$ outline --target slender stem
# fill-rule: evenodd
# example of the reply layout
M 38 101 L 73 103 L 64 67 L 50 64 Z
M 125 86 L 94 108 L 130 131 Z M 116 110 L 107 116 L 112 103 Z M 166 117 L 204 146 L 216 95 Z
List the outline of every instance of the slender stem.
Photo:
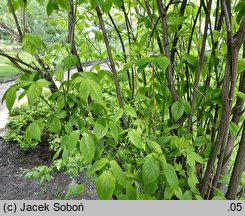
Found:
M 179 30 L 180 31 L 182 27 L 182 24 L 180 24 L 178 28 L 178 30 L 175 34 L 174 37 L 173 43 L 171 51 L 171 58 L 174 60 L 175 53 L 177 52 L 176 46 L 179 38 L 178 33 Z M 187 3 L 187 0 L 184 0 L 181 5 L 180 12 L 180 16 L 183 17 L 186 7 Z
M 102 15 L 102 13 L 98 5 L 97 4 L 96 9 L 97 15 L 99 19 L 100 25 L 101 31 L 102 29 L 103 36 L 107 51 L 110 63 L 111 69 L 112 69 L 113 77 L 116 89 L 117 97 L 118 97 L 119 105 L 122 109 L 124 105 L 124 103 L 122 97 L 120 87 L 120 83 L 119 85 L 116 69 L 115 64 L 110 47 L 110 45 L 109 41 L 105 27 L 104 22 Z M 122 117 L 122 121 L 123 125 L 124 128 L 128 128 L 128 124 L 127 122 L 125 112 Z
M 178 96 L 177 91 L 175 87 L 173 78 L 174 74 L 173 65 L 173 59 L 171 58 L 171 54 L 169 45 L 168 32 L 168 27 L 166 13 L 165 9 L 161 0 L 157 0 L 159 13 L 161 17 L 162 23 L 163 45 L 164 44 L 165 55 L 166 55 L 170 62 L 170 65 L 168 66 L 167 73 L 168 84 L 170 89 L 171 94 L 174 100 L 174 101 L 178 101 Z
M 23 37 L 23 36 L 20 26 L 18 19 L 16 14 L 11 0 L 8 0 L 8 4 L 11 12 L 13 16 L 15 23 L 19 36 L 20 41 L 22 41 Z
M 9 34 L 13 36 L 14 38 L 19 39 L 19 35 L 18 32 L 17 32 L 12 28 L 7 25 L 3 22 L 0 22 L 0 27 L 4 29 L 9 32 Z
M 80 58 L 77 52 L 75 41 L 75 22 L 76 14 L 75 14 L 77 10 L 74 11 L 74 5 L 73 0 L 68 0 L 68 35 L 67 42 L 70 43 L 71 43 L 71 51 L 70 49 L 71 54 L 76 56 L 78 60 L 78 62 L 76 66 L 77 67 L 77 71 L 82 72 L 83 72 L 83 67 L 82 67 Z M 77 7 L 77 1 L 75 6 Z
M 147 13 L 150 18 L 152 25 L 152 29 L 149 42 L 148 47 L 150 44 L 150 42 L 153 37 L 154 31 L 155 33 L 156 26 L 158 23 L 160 19 L 160 16 L 159 18 L 156 22 L 156 24 L 153 17 L 153 16 L 151 12 L 151 8 L 148 1 L 149 0 L 145 0 L 146 9 Z M 160 53 L 164 54 L 163 53 L 164 51 L 163 48 L 162 43 L 160 38 L 158 34 L 157 37 L 157 42 L 159 47 Z
M 126 64 L 127 62 L 127 55 L 125 47 L 124 42 L 121 35 L 119 30 L 113 18 L 109 12 L 108 14 L 110 19 L 112 23 L 120 41 L 121 46 L 123 51 L 124 61 Z M 128 80 L 129 88 L 130 89 L 132 90 L 132 86 L 130 74 L 128 69 L 127 71 Z
M 131 46 L 131 35 L 130 33 L 132 29 L 128 16 L 126 12 L 125 5 L 123 4 L 122 8 L 123 12 L 126 25 L 127 33 L 127 35 L 130 48 Z M 134 97 L 135 83 L 134 71 L 132 67 L 131 72 L 131 86 L 132 94 L 132 98 Z M 135 42 L 135 39 L 133 34 L 132 32 L 132 37 Z
M 209 15 L 207 15 L 206 15 L 204 31 L 203 39 L 202 43 L 201 52 L 199 58 L 197 73 L 195 78 L 194 85 L 193 96 L 191 105 L 191 109 L 190 114 L 188 120 L 188 130 L 191 131 L 192 131 L 192 119 L 194 112 L 195 105 L 198 91 L 200 78 L 203 65 L 204 61 L 205 52 L 206 48 L 206 42 L 208 34 L 208 27 L 210 20 L 208 19 L 210 19 Z M 208 10 L 208 14 L 211 10 L 212 0 L 209 1 Z

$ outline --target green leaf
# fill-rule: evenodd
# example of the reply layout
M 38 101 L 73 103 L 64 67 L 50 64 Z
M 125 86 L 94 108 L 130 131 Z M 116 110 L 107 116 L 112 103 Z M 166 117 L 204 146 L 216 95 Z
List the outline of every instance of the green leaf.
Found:
M 194 55 L 188 54 L 190 55 L 186 55 L 184 58 L 188 63 L 188 65 L 191 70 L 191 71 L 195 72 L 197 68 L 198 64 L 198 57 Z
M 61 122 L 56 116 L 52 115 L 48 118 L 48 120 L 47 125 L 50 130 L 55 133 L 59 133 L 62 127 Z
M 189 166 L 190 166 L 192 170 L 196 170 L 195 169 L 196 162 L 198 162 L 202 164 L 205 162 L 201 156 L 192 151 L 191 152 L 187 152 L 187 162 Z
M 184 108 L 184 112 L 187 114 L 190 114 L 191 108 L 191 106 L 189 102 L 183 99 L 181 99 L 181 102 Z
M 97 120 L 94 125 L 94 134 L 97 138 L 98 140 L 102 138 L 107 134 L 108 130 L 108 125 L 106 120 L 101 118 Z
M 121 168 L 115 160 L 111 160 L 113 161 L 110 161 L 110 166 L 112 170 L 112 172 L 114 176 L 120 185 L 124 186 L 125 188 L 126 186 L 126 177 L 124 173 Z
M 13 4 L 14 11 L 17 11 L 22 5 L 20 1 L 12 1 L 12 6 Z M 8 3 L 7 6 L 10 13 L 11 11 Z
M 33 122 L 27 127 L 25 135 L 27 140 L 28 140 L 29 144 L 33 138 L 34 139 L 38 141 L 41 141 L 41 133 L 42 133 L 40 128 L 38 124 L 35 122 Z
M 216 195 L 211 199 L 214 200 L 226 200 L 226 197 L 223 195 Z
M 170 63 L 169 59 L 165 56 L 160 56 L 162 57 L 157 58 L 156 62 L 159 68 L 164 72 L 165 72 Z
M 222 33 L 221 32 L 217 30 L 213 30 L 213 39 L 215 43 L 220 39 Z
M 27 92 L 27 96 L 29 105 L 31 106 L 35 104 L 39 99 L 42 92 L 42 88 L 35 83 L 33 83 L 29 88 Z
M 94 101 L 95 102 L 101 104 L 103 107 L 104 105 L 103 96 L 100 84 L 96 83 L 95 81 L 91 79 L 90 82 L 91 96 Z
M 190 186 L 191 191 L 198 194 L 199 192 L 196 187 L 196 186 L 199 182 L 196 176 L 194 175 L 196 174 L 191 174 L 188 178 L 187 182 L 188 181 L 189 188 Z
M 91 7 L 94 8 L 95 8 L 98 2 L 98 0 L 90 0 Z
M 236 95 L 243 100 L 245 100 L 245 93 L 238 91 L 237 90 Z
M 240 73 L 244 71 L 245 71 L 245 58 L 241 58 L 243 59 L 239 59 L 237 63 L 237 72 Z
M 58 109 L 54 112 L 53 111 L 53 115 L 59 119 L 63 119 L 67 117 L 67 115 L 66 111 L 61 109 L 62 110 Z
M 206 136 L 200 136 L 196 138 L 193 144 L 195 147 L 200 147 L 208 142 L 208 140 Z
M 154 59 L 153 57 L 146 57 L 142 58 L 138 60 L 137 60 L 135 64 L 140 67 L 144 66 L 152 62 Z
M 69 136 L 69 144 L 67 146 L 68 150 L 71 152 L 75 149 L 76 149 L 77 144 L 80 137 L 80 131 L 78 130 L 76 130 L 72 132 Z
M 95 151 L 95 147 L 94 143 L 92 139 L 89 135 L 85 133 L 83 136 L 83 137 L 80 143 L 80 150 L 85 159 L 85 160 L 87 163 L 91 163 L 94 158 Z
M 167 184 L 165 187 L 164 194 L 164 198 L 165 200 L 170 199 L 171 199 L 174 194 L 174 189 Z
M 96 183 L 96 188 L 97 194 L 100 200 L 109 200 L 111 199 L 115 189 L 116 184 L 116 180 L 110 171 L 105 171 L 97 178 Z
M 184 110 L 184 106 L 181 102 L 177 101 L 171 106 L 171 113 L 175 121 L 177 121 L 181 118 L 184 113 L 185 109 Z
M 78 60 L 77 56 L 73 55 L 69 55 L 65 57 L 62 61 L 62 65 L 67 69 L 69 69 L 73 67 L 77 64 L 78 64 Z
M 163 168 L 164 174 L 168 183 L 169 184 L 171 188 L 176 189 L 178 188 L 179 184 L 178 178 L 175 170 L 173 166 L 167 163 L 165 163 L 164 165 L 163 163 Z
M 50 85 L 52 83 L 44 79 L 41 79 L 37 81 L 36 84 L 41 87 L 46 87 Z
M 147 140 L 147 146 L 151 149 L 153 149 L 156 153 L 161 154 L 163 153 L 160 145 L 157 143 L 148 139 Z
M 162 136 L 162 138 L 161 136 L 159 140 L 160 144 L 164 144 L 169 142 L 171 140 L 172 136 Z M 171 129 L 170 128 L 170 130 L 171 130 Z
M 92 167 L 89 171 L 89 173 L 93 173 L 100 170 L 109 163 L 109 160 L 107 158 L 103 158 L 99 160 L 94 163 Z
M 58 5 L 62 8 L 66 10 L 68 9 L 68 1 L 66 0 L 57 0 Z
M 58 4 L 56 0 L 50 0 L 47 5 L 46 11 L 48 16 L 50 16 L 53 12 L 54 10 L 58 9 Z
M 121 8 L 123 5 L 123 0 L 113 0 L 113 3 L 116 7 Z
M 66 195 L 65 198 L 66 199 L 68 199 L 70 196 L 71 195 L 73 194 L 75 197 L 78 197 L 80 193 L 82 193 L 84 189 L 84 188 L 83 184 L 73 184 L 69 189 L 69 190 Z
M 238 1 L 240 2 L 236 5 L 235 10 L 237 12 L 238 12 L 236 19 L 237 23 L 239 24 L 242 18 L 245 14 L 245 1 L 241 0 L 242 1 Z
M 62 148 L 66 148 L 67 149 L 68 144 L 69 146 L 69 135 L 67 134 L 63 136 L 61 140 L 61 144 Z
M 191 191 L 187 190 L 187 192 L 186 190 L 182 196 L 182 200 L 192 200 L 193 198 L 192 199 L 192 195 Z
M 136 200 L 137 196 L 137 194 L 136 190 L 133 186 L 129 185 L 131 186 L 127 186 L 126 189 L 126 193 L 129 200 Z
M 155 193 L 158 187 L 157 183 L 155 182 L 148 184 L 144 184 L 144 189 L 145 193 L 151 196 Z
M 65 149 L 64 147 L 62 154 L 62 161 L 63 159 L 64 163 L 67 163 L 69 159 L 70 155 L 69 156 L 69 152 L 66 147 Z
M 122 108 L 119 108 L 117 112 L 115 114 L 113 120 L 114 122 L 118 122 L 121 117 L 122 117 L 123 113 L 124 112 Z
M 182 194 L 183 195 L 182 191 L 180 187 L 176 188 L 178 189 L 174 189 L 174 193 L 179 200 L 183 199 L 182 198 Z
M 89 80 L 88 82 L 87 79 L 85 79 L 81 82 L 80 86 L 79 91 L 80 89 L 80 95 L 81 93 L 80 97 L 87 103 L 89 95 L 91 91 L 91 88 Z
M 98 3 L 101 8 L 101 9 L 104 13 L 108 13 L 110 10 L 112 6 L 112 0 L 98 0 Z
M 236 136 L 239 130 L 239 127 L 233 122 L 229 122 L 229 130 L 232 135 L 232 136 Z
M 132 117 L 133 117 L 137 118 L 137 114 L 135 110 L 132 106 L 128 105 L 126 105 L 124 106 L 126 114 Z
M 62 81 L 62 80 L 64 77 L 64 72 L 60 66 L 59 65 L 57 69 L 54 73 L 54 74 L 56 78 L 57 81 Z
M 140 149 L 142 149 L 142 140 L 140 136 L 136 130 L 132 129 L 128 132 L 128 137 L 131 143 L 135 146 Z
M 111 135 L 116 142 L 117 144 L 119 140 L 118 135 L 118 129 L 116 123 L 114 121 L 110 121 L 109 126 L 111 134 Z
M 157 160 L 151 157 L 150 158 L 146 158 L 146 159 L 143 165 L 142 169 L 142 173 L 144 184 L 150 184 L 154 182 L 158 179 L 160 173 L 160 169 L 159 164 Z
M 22 43 L 23 49 L 27 51 L 28 52 L 33 55 L 39 47 L 40 48 L 44 46 L 44 44 L 39 35 L 29 34 L 25 34 L 24 38 L 23 36 L 23 41 Z
M 16 90 L 15 86 L 11 86 L 6 92 L 3 99 L 5 98 L 6 104 L 7 107 L 9 111 L 11 111 L 15 102 L 16 98 Z

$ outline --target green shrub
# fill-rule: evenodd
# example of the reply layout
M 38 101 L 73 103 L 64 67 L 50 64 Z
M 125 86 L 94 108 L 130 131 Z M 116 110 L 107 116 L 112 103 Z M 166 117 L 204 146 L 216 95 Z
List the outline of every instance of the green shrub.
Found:
M 27 149 L 32 149 L 36 147 L 40 142 L 33 140 L 30 142 L 28 142 L 25 135 L 27 127 L 33 122 L 41 119 L 45 121 L 46 116 L 50 113 L 50 109 L 45 103 L 41 102 L 31 107 L 29 105 L 25 104 L 15 108 L 9 113 L 9 117 L 8 122 L 6 126 L 6 131 L 4 135 L 4 139 L 10 141 L 16 141 L 21 148 L 26 150 Z M 42 136 L 42 140 L 48 140 L 46 139 L 52 140 L 52 135 L 47 129 L 43 129 L 47 132 L 46 133 L 44 132 Z

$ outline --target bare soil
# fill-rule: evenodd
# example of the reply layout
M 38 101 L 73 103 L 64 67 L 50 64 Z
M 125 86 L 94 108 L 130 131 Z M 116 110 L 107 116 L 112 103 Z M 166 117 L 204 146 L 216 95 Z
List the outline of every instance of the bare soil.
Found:
M 70 197 L 70 199 L 81 199 L 92 200 L 97 199 L 95 188 L 95 184 L 93 180 L 87 177 L 81 173 L 78 177 L 71 177 L 62 172 L 55 172 L 52 176 L 55 178 L 49 182 L 45 182 L 40 185 L 38 181 L 34 180 L 26 179 L 22 174 L 23 170 L 32 168 L 39 165 L 48 165 L 50 162 L 48 158 L 51 158 L 50 155 L 44 153 L 38 148 L 33 151 L 26 152 L 20 149 L 16 144 L 17 143 L 7 142 L 0 138 L 0 200 L 45 200 L 64 199 L 66 193 L 70 185 L 74 183 L 83 183 L 84 187 L 84 191 L 77 197 Z

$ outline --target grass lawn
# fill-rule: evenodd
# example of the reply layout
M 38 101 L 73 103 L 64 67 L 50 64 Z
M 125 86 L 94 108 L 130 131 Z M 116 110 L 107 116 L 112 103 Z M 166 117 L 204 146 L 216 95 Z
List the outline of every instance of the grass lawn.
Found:
M 2 63 L 0 63 L 0 78 L 4 77 L 13 76 L 19 74 L 20 72 L 18 69 L 8 64 Z
M 8 77 L 10 77 L 10 78 L 18 74 L 20 74 L 20 70 L 19 70 L 12 65 L 10 61 L 6 58 L 2 56 L 0 56 L 0 79 L 3 80 L 8 80 Z M 20 51 L 20 49 L 15 49 L 12 47 L 7 47 L 9 48 L 3 47 L 0 48 L 4 50 L 9 54 L 9 55 L 14 56 L 18 53 L 18 56 L 24 61 L 28 62 L 28 63 L 32 61 L 32 56 L 24 51 Z M 4 49 L 5 48 L 7 49 Z

